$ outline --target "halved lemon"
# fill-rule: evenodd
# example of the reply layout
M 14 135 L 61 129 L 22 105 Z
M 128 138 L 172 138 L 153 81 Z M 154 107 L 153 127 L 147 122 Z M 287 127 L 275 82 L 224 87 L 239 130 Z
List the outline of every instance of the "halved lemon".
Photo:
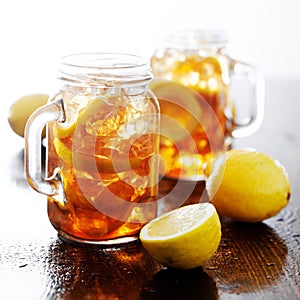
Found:
M 199 126 L 202 114 L 201 103 L 202 99 L 199 93 L 181 84 L 174 81 L 157 78 L 154 78 L 150 84 L 150 88 L 158 99 L 161 111 L 161 134 L 175 142 L 184 140 L 189 135 Z
M 219 217 L 214 206 L 209 203 L 199 203 L 181 207 L 164 214 L 157 218 L 151 221 L 143 227 L 140 233 L 140 239 L 144 247 L 154 259 L 166 266 L 182 269 L 188 269 L 201 266 L 213 256 L 219 245 L 221 238 L 221 225 Z

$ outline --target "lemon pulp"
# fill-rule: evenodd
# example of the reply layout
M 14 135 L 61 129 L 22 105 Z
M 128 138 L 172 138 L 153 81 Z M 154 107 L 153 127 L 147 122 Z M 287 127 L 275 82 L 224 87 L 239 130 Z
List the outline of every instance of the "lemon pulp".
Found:
M 210 259 L 217 249 L 219 245 L 221 237 L 221 226 L 219 218 L 215 208 L 211 203 L 199 203 L 181 207 L 165 214 L 151 221 L 143 227 L 140 233 L 140 239 L 144 247 L 154 259 L 166 266 L 182 269 L 188 269 L 203 265 L 206 261 Z
M 192 231 L 194 227 L 201 226 L 208 218 L 212 216 L 214 211 L 212 209 L 208 209 L 208 206 L 204 205 L 200 206 L 197 205 L 193 206 L 186 206 L 180 209 L 172 211 L 168 214 L 164 215 L 153 223 L 153 226 L 149 225 L 148 230 L 148 235 L 153 238 L 161 237 L 161 238 L 165 237 L 168 238 L 174 235 L 183 234 L 188 231 Z M 192 215 L 194 217 L 189 217 Z

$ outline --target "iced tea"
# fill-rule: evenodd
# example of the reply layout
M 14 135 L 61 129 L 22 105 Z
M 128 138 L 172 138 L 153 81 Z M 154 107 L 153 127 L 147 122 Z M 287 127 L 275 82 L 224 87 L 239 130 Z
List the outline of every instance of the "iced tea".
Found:
M 107 240 L 135 235 L 144 223 L 155 217 L 156 209 L 129 205 L 137 203 L 142 204 L 156 200 L 157 194 L 157 169 L 155 156 L 158 152 L 158 140 L 157 129 L 158 119 L 157 100 L 149 98 L 145 102 L 144 95 L 128 95 L 128 91 L 118 86 L 109 92 L 106 88 L 99 93 L 88 94 L 88 88 L 84 91 L 64 91 L 63 96 L 67 119 L 65 123 L 52 122 L 49 127 L 48 173 L 52 175 L 56 168 L 63 183 L 64 194 L 63 199 L 59 199 L 55 196 L 48 196 L 48 212 L 50 221 L 62 236 L 92 241 Z
M 233 107 L 229 100 L 228 93 L 228 67 L 223 56 L 216 53 L 213 57 L 209 52 L 202 51 L 202 55 L 196 50 L 184 51 L 171 48 L 166 48 L 163 53 L 157 52 L 151 59 L 152 70 L 155 77 L 175 81 L 196 91 L 200 96 L 198 99 L 198 108 L 194 107 L 201 111 L 201 118 L 195 126 L 190 126 L 194 111 L 190 111 L 191 117 L 185 117 L 183 121 L 178 118 L 179 112 L 174 114 L 174 118 L 181 122 L 183 127 L 188 128 L 190 135 L 180 140 L 172 141 L 166 137 L 162 136 L 160 140 L 160 153 L 164 157 L 166 164 L 165 176 L 178 178 L 180 176 L 183 178 L 200 179 L 210 171 L 213 158 L 223 151 L 226 143 L 226 138 L 230 137 L 230 132 L 233 128 Z M 161 110 L 161 113 L 169 115 L 168 106 L 166 103 Z M 196 144 L 196 151 L 192 149 Z

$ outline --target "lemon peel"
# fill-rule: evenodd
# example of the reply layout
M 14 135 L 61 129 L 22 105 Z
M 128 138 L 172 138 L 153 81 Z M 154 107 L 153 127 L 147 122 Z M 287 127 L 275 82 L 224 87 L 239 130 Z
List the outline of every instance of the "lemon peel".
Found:
M 125 157 L 121 157 L 112 159 L 96 156 L 86 155 L 75 152 L 72 151 L 57 138 L 54 138 L 54 145 L 57 155 L 65 162 L 70 165 L 74 165 L 74 167 L 78 170 L 101 172 L 102 173 L 116 173 L 126 171 L 131 169 L 135 169 L 142 164 L 142 160 L 138 157 L 129 158 Z
M 37 93 L 35 94 L 28 94 L 23 96 L 17 100 L 10 106 L 8 118 L 8 122 L 13 131 L 19 136 L 24 137 L 24 129 L 27 121 L 33 112 L 39 108 L 47 103 L 49 95 L 45 94 Z M 43 132 L 43 137 L 45 137 L 45 129 Z
M 260 222 L 276 215 L 288 204 L 291 192 L 289 179 L 286 169 L 279 161 L 264 153 L 251 149 L 233 149 L 226 152 L 222 163 L 225 168 L 221 168 L 223 173 L 221 177 L 219 170 L 215 169 L 207 180 L 206 188 L 211 201 L 215 206 L 219 214 L 225 216 L 232 218 L 233 220 L 245 222 Z M 216 181 L 218 188 L 216 191 Z

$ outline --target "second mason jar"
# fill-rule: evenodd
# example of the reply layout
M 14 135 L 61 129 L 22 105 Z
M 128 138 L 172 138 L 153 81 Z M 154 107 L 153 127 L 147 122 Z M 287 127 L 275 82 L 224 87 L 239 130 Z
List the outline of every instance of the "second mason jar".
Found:
M 48 213 L 50 221 L 64 239 L 82 242 L 106 244 L 128 241 L 134 239 L 143 225 L 157 215 L 156 201 L 158 194 L 159 108 L 157 100 L 149 88 L 149 83 L 152 78 L 149 62 L 140 57 L 125 54 L 105 53 L 87 53 L 67 56 L 62 59 L 58 75 L 60 87 L 58 94 L 49 100 L 48 104 L 35 112 L 31 117 L 26 128 L 26 170 L 28 181 L 35 190 L 48 196 Z M 41 131 L 46 122 L 48 126 L 46 174 L 43 178 L 40 150 Z
M 258 129 L 262 121 L 264 101 L 264 81 L 261 75 L 250 65 L 231 58 L 227 53 L 227 32 L 216 30 L 179 30 L 167 35 L 160 46 L 155 50 L 151 59 L 151 63 L 153 74 L 157 79 L 153 85 L 153 90 L 159 99 L 161 107 L 161 121 L 162 133 L 160 147 L 160 151 L 165 161 L 166 166 L 164 175 L 168 177 L 198 180 L 204 179 L 209 175 L 215 158 L 228 149 L 232 142 L 232 138 L 250 135 Z M 233 93 L 233 78 L 237 83 L 239 79 L 246 88 L 238 93 L 238 97 L 234 98 Z

